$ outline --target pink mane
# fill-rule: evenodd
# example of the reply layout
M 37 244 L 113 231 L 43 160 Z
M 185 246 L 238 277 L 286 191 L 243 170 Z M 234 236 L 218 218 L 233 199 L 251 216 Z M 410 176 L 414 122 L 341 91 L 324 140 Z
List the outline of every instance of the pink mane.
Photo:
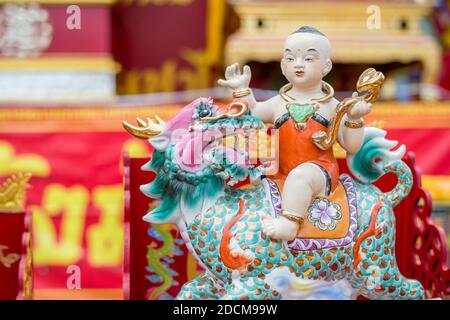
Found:
M 200 101 L 207 99 L 208 98 L 199 98 L 187 105 L 176 114 L 171 120 L 166 123 L 165 130 L 168 131 L 174 131 L 174 130 L 183 128 L 186 129 L 191 125 L 193 124 L 193 120 L 192 118 L 195 107 Z

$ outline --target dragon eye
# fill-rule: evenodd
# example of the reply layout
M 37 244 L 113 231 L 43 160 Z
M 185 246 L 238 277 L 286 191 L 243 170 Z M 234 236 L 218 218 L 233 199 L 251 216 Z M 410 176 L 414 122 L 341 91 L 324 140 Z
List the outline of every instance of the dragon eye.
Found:
M 200 109 L 199 116 L 203 118 L 203 117 L 207 117 L 211 115 L 211 110 L 209 109 L 202 109 L 201 111 Z

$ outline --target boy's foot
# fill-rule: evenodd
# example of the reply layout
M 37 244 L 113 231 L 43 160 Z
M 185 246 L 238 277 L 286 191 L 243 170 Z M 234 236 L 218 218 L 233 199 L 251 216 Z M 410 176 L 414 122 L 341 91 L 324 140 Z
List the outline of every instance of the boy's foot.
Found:
M 299 224 L 281 216 L 277 218 L 269 217 L 264 217 L 262 221 L 262 228 L 264 233 L 268 236 L 274 239 L 284 240 L 289 241 L 295 239 L 299 229 Z

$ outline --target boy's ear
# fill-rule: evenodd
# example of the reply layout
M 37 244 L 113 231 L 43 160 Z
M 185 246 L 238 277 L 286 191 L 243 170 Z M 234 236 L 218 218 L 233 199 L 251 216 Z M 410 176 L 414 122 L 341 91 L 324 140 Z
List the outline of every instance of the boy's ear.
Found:
M 322 70 L 323 76 L 325 76 L 331 71 L 332 67 L 332 63 L 331 59 L 327 59 L 327 61 L 326 61 Z

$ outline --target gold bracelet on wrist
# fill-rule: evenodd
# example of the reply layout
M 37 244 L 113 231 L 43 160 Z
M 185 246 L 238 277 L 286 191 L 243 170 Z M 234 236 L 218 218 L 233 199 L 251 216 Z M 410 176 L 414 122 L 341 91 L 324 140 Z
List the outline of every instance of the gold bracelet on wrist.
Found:
M 346 120 L 344 123 L 345 126 L 352 129 L 356 129 L 364 127 L 364 121 L 361 119 L 357 120 Z
M 286 214 L 286 210 L 282 210 L 280 214 L 280 216 L 285 218 L 296 223 L 300 226 L 303 224 L 304 218 L 303 218 L 299 216 L 287 213 Z
M 237 90 L 233 92 L 233 98 L 241 98 L 247 96 L 251 94 L 251 91 L 248 87 L 247 89 Z

